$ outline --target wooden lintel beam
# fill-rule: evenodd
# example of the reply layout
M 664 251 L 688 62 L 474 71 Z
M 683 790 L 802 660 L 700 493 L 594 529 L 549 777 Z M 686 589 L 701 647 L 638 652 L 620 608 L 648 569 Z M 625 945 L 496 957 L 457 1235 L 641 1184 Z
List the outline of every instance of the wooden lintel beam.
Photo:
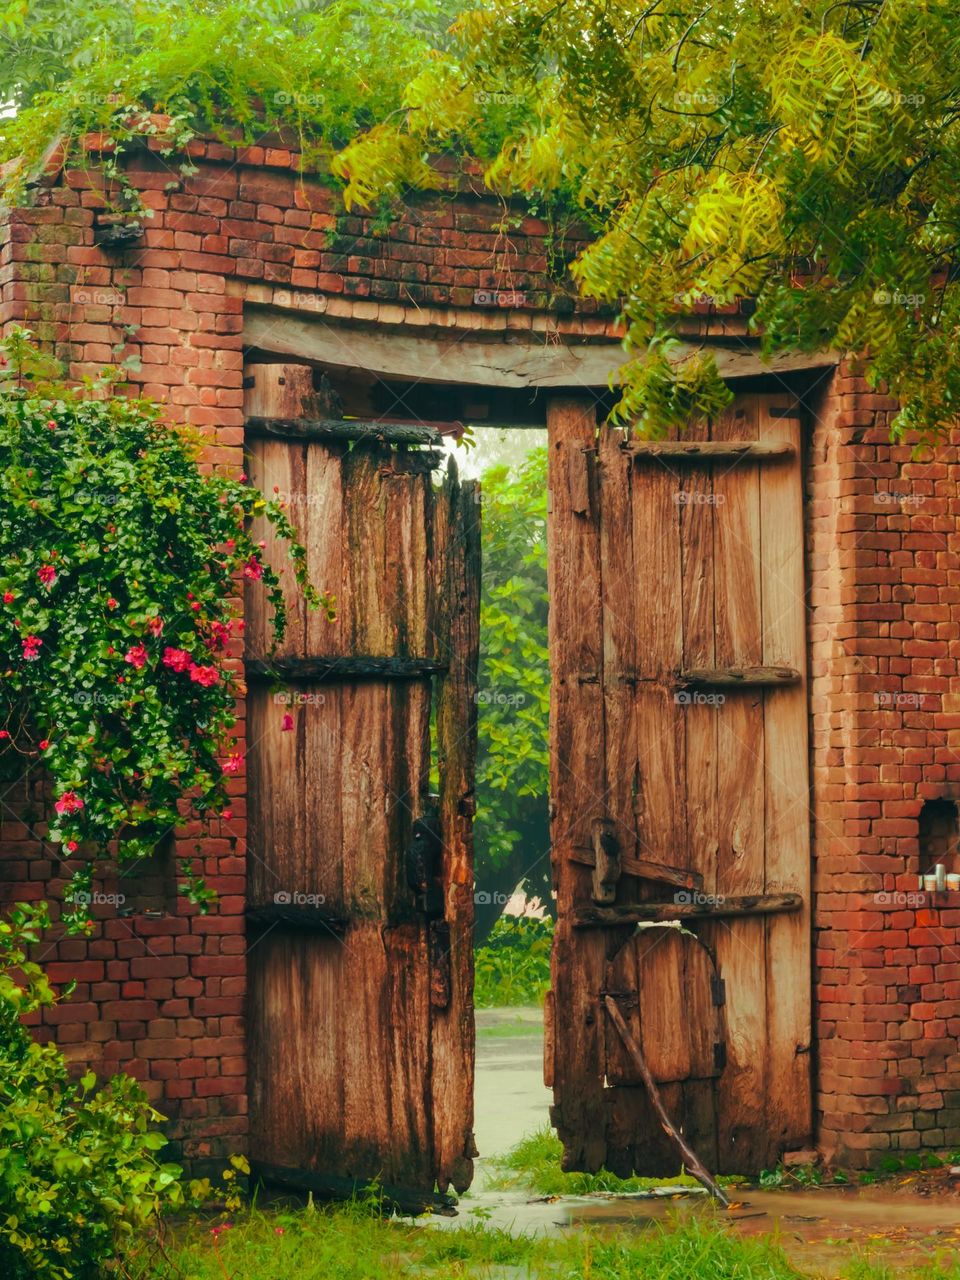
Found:
M 802 895 L 795 893 L 777 893 L 730 897 L 714 896 L 708 901 L 673 902 L 607 906 L 582 906 L 572 912 L 572 923 L 575 928 L 593 928 L 642 923 L 665 923 L 684 920 L 770 915 L 801 910 L 803 903 Z
M 447 664 L 419 657 L 361 656 L 327 656 L 317 657 L 265 659 L 247 659 L 245 666 L 247 679 L 276 680 L 281 682 L 316 681 L 345 682 L 364 679 L 383 680 L 415 680 L 445 673 L 448 669 Z

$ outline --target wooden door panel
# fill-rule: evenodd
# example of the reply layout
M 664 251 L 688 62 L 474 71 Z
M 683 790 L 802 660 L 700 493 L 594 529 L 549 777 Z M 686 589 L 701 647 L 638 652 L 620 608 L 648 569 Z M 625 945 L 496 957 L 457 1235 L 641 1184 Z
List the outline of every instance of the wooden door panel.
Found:
M 472 835 L 479 599 L 479 506 L 473 486 L 459 484 L 453 472 L 437 491 L 429 473 L 439 454 L 410 452 L 376 425 L 348 444 L 359 424 L 309 420 L 302 407 L 311 401 L 311 370 L 299 366 L 255 366 L 247 409 L 254 422 L 247 467 L 254 482 L 284 497 L 306 551 L 312 580 L 336 597 L 337 619 L 304 613 L 291 581 L 284 583 L 293 621 L 284 643 L 270 650 L 267 606 L 259 583 L 248 591 L 248 707 L 251 1128 L 253 1152 L 265 1178 L 343 1195 L 377 1177 L 403 1205 L 430 1202 L 435 1184 L 464 1190 L 471 1180 L 473 1154 Z M 428 796 L 431 765 L 429 723 L 436 680 L 439 798 Z
M 269 496 L 281 498 L 324 588 L 336 596 L 337 614 L 332 623 L 322 614 L 308 612 L 290 572 L 285 573 L 284 594 L 290 617 L 287 635 L 274 652 L 277 658 L 312 655 L 353 656 L 362 654 L 429 656 L 434 639 L 428 621 L 435 604 L 430 597 L 429 483 L 423 474 L 406 470 L 404 457 L 365 448 L 270 439 L 253 439 L 248 446 L 248 471 L 252 482 Z M 266 653 L 270 647 L 267 613 L 253 615 L 248 641 L 251 652 Z M 259 527 L 273 563 L 283 565 L 286 552 L 266 521 Z
M 603 1000 L 612 995 L 677 1123 L 709 1168 L 755 1173 L 809 1137 L 809 886 L 800 421 L 788 396 L 742 394 L 719 420 L 697 426 L 673 446 L 624 442 L 608 429 L 592 431 L 589 406 L 560 401 L 548 409 L 551 455 L 551 587 L 553 860 L 560 912 L 554 956 L 550 1057 L 557 1123 L 568 1167 L 661 1173 L 677 1163 Z M 621 855 L 662 863 L 692 878 L 686 891 L 621 869 L 614 906 L 604 907 L 590 870 L 588 824 L 602 822 L 619 839 Z M 683 920 L 685 931 L 641 929 L 632 937 L 623 913 L 657 904 L 663 920 L 695 893 L 706 916 Z M 575 455 L 595 457 L 596 473 L 586 485 Z M 585 681 L 583 657 L 593 664 L 599 641 L 601 669 Z M 793 914 L 774 915 L 785 892 Z M 587 724 L 593 751 L 582 745 Z

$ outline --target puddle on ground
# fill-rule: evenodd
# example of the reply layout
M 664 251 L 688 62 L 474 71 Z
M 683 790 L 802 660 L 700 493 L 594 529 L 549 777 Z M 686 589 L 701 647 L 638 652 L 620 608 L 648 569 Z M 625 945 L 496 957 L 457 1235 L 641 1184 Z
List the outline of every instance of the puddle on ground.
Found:
M 938 1252 L 955 1256 L 960 1244 L 960 1180 L 949 1180 L 945 1174 L 911 1174 L 881 1186 L 824 1187 L 799 1190 L 731 1190 L 731 1210 L 717 1210 L 705 1195 L 673 1188 L 659 1197 L 596 1195 L 550 1199 L 533 1197 L 530 1192 L 486 1189 L 485 1182 L 491 1158 L 506 1152 L 524 1136 L 547 1124 L 551 1095 L 542 1082 L 542 1018 L 539 1010 L 478 1010 L 476 1113 L 476 1137 L 480 1155 L 474 1187 L 461 1200 L 458 1218 L 433 1220 L 445 1230 L 477 1220 L 514 1233 L 557 1234 L 581 1228 L 640 1231 L 680 1213 L 716 1213 L 746 1235 L 775 1234 L 795 1265 L 813 1275 L 830 1276 L 851 1260 L 851 1248 L 880 1255 L 894 1271 L 919 1264 Z

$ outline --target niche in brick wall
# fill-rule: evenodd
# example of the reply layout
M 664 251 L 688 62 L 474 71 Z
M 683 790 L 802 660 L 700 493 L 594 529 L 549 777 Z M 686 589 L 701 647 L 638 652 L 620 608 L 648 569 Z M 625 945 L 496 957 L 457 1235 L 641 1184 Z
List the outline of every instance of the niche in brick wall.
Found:
M 958 852 L 958 841 L 960 834 L 958 823 L 958 808 L 956 802 L 948 799 L 927 800 L 922 806 L 919 817 L 919 840 L 920 874 L 932 874 L 937 863 L 946 864 L 948 873 L 960 872 L 960 856 Z
M 156 917 L 172 913 L 175 907 L 176 891 L 174 840 L 172 835 L 158 842 L 150 854 L 119 866 L 116 878 L 117 891 L 122 897 L 117 913 L 124 916 L 145 915 Z

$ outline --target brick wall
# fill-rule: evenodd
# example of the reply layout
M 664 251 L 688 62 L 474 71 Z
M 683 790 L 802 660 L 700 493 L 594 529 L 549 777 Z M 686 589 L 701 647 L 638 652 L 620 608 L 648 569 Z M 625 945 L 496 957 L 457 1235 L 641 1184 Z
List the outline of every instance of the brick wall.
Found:
M 258 302 L 356 324 L 415 327 L 419 333 L 486 330 L 598 337 L 612 326 L 547 276 L 546 223 L 517 215 L 503 228 L 505 210 L 498 201 L 472 194 L 417 200 L 390 226 L 345 212 L 329 185 L 299 179 L 297 158 L 289 149 L 256 147 L 236 151 L 213 142 L 191 148 L 199 172 L 181 183 L 157 153 L 161 144 L 154 138 L 129 161 L 130 178 L 152 213 L 140 242 L 119 252 L 95 244 L 107 202 L 93 157 L 90 171 L 50 169 L 34 189 L 32 207 L 3 211 L 0 227 L 0 325 L 27 324 L 79 378 L 136 353 L 142 365 L 129 379 L 207 437 L 206 465 L 243 471 L 243 303 Z M 91 940 L 63 940 L 45 954 L 53 980 L 78 979 L 74 998 L 45 1014 L 41 1036 L 55 1035 L 70 1060 L 109 1073 L 122 1069 L 138 1077 L 164 1115 L 178 1152 L 197 1172 L 245 1146 L 247 1107 L 243 1026 L 245 983 L 245 778 L 230 779 L 232 820 L 180 830 L 171 856 L 181 865 L 188 858 L 220 896 L 214 911 L 204 918 L 174 893 L 172 866 L 164 900 L 143 911 L 136 882 L 98 884 L 103 896 L 125 893 L 123 905 L 105 902 L 92 908 L 99 925 Z M 64 882 L 53 846 L 45 845 L 43 784 L 33 779 L 29 795 L 7 795 L 0 811 L 0 902 L 62 896 Z M 526 294 L 511 310 L 475 308 L 475 290 L 506 290 Z M 244 750 L 242 706 L 234 749 Z
M 814 424 L 808 461 L 811 695 L 819 1138 L 825 1150 L 852 1165 L 868 1164 L 888 1153 L 960 1142 L 960 958 L 955 947 L 960 907 L 915 900 L 923 801 L 960 797 L 960 688 L 955 679 L 960 626 L 956 448 L 923 463 L 886 443 L 890 402 L 872 394 L 854 369 L 814 377 L 808 397 Z M 0 231 L 0 324 L 26 323 L 80 376 L 136 352 L 143 364 L 131 379 L 208 437 L 207 465 L 242 470 L 244 304 L 256 303 L 392 333 L 537 335 L 546 342 L 610 337 L 613 324 L 558 278 L 548 225 L 511 212 L 479 191 L 416 198 L 392 224 L 344 211 L 329 186 L 297 176 L 297 157 L 282 145 L 235 150 L 213 142 L 191 147 L 198 172 L 184 181 L 170 171 L 153 139 L 127 166 L 153 215 L 140 242 L 120 252 L 96 245 L 105 202 L 98 170 L 51 170 L 37 183 L 32 207 L 6 212 Z M 78 993 L 46 1020 L 73 1061 L 130 1071 L 144 1080 L 186 1158 L 200 1166 L 244 1147 L 246 1102 L 244 1064 L 244 777 L 232 779 L 234 817 L 207 830 L 182 830 L 171 857 L 190 858 L 222 896 L 210 917 L 201 917 L 173 893 L 145 910 L 131 886 L 125 916 L 106 903 L 93 940 L 60 942 L 52 976 L 78 978 Z M 42 841 L 42 794 L 36 793 L 0 811 L 4 899 L 57 895 L 57 863 Z M 521 292 L 510 309 L 477 308 L 475 290 Z
M 856 367 L 838 369 L 813 396 L 815 423 L 808 465 L 811 699 L 814 835 L 817 1088 L 820 1145 L 843 1164 L 876 1166 L 885 1156 L 960 1145 L 960 895 L 919 895 L 921 809 L 926 801 L 960 800 L 960 684 L 956 672 L 960 647 L 960 534 L 958 528 L 960 465 L 956 444 L 915 461 L 909 448 L 890 445 L 887 428 L 896 405 L 871 391 Z M 960 872 L 954 832 L 950 853 L 932 852 L 925 860 L 924 871 L 938 858 Z

